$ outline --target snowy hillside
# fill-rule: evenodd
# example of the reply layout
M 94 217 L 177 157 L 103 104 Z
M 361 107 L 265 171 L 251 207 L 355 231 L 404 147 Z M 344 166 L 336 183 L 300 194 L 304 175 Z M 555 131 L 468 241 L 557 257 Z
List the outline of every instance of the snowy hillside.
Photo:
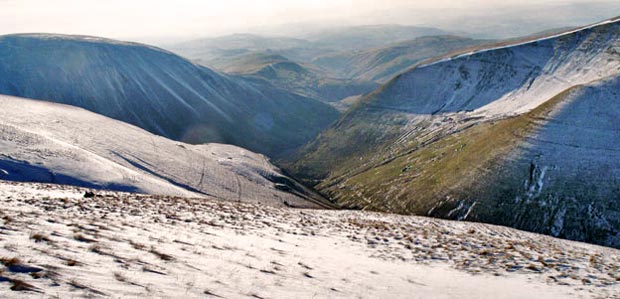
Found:
M 20 298 L 66 297 L 249 298 L 477 298 L 616 298 L 620 295 L 619 250 L 556 239 L 497 226 L 363 212 L 284 209 L 206 199 L 190 199 L 105 192 L 94 198 L 82 198 L 86 190 L 51 185 L 0 182 L 0 292 L 0 296 Z
M 46 182 L 125 191 L 167 195 L 200 197 L 209 196 L 228 200 L 308 207 L 315 207 L 319 205 L 305 199 L 314 197 L 311 193 L 285 176 L 263 156 L 234 146 L 217 144 L 191 145 L 156 136 L 136 127 L 71 106 L 4 96 L 0 96 L 0 179 L 7 180 Z
M 433 216 L 454 219 L 489 222 L 581 241 L 620 247 L 619 197 L 620 165 L 617 161 L 620 106 L 618 99 L 620 64 L 620 20 L 612 20 L 581 29 L 532 41 L 477 51 L 419 66 L 397 77 L 364 99 L 314 142 L 305 147 L 296 160 L 288 165 L 288 170 L 310 183 L 345 207 Z
M 384 89 L 369 101 L 368 105 L 374 108 L 403 111 L 418 114 L 441 114 L 465 111 L 476 111 L 475 115 L 491 116 L 522 113 L 530 110 L 570 87 L 591 82 L 617 73 L 620 66 L 620 21 L 610 21 L 570 33 L 529 42 L 519 45 L 486 50 L 462 55 L 426 65 L 420 66 L 400 76 L 386 85 Z
M 163 50 L 142 45 L 88 37 L 52 35 L 8 35 L 0 37 L 0 94 L 52 101 L 81 107 L 100 114 L 136 125 L 153 133 L 177 140 L 193 143 L 216 142 L 236 145 L 273 156 L 281 155 L 310 140 L 337 117 L 337 112 L 325 103 L 289 93 L 262 82 L 251 82 L 221 75 Z
M 572 89 L 554 110 L 538 120 L 539 124 L 537 130 L 529 135 L 509 154 L 503 163 L 488 181 L 483 183 L 479 177 L 480 191 L 460 198 L 467 198 L 466 207 L 478 202 L 469 212 L 468 220 L 492 221 L 497 223 L 510 222 L 515 227 L 541 232 L 560 237 L 598 243 L 620 248 L 620 175 L 620 76 Z M 509 207 L 489 213 L 488 206 L 496 205 L 500 198 Z

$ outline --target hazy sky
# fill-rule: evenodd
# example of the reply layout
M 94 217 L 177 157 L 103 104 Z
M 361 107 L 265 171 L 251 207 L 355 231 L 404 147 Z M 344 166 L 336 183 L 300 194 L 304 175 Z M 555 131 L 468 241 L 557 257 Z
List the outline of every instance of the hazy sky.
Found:
M 312 22 L 317 23 L 344 24 L 382 23 L 386 22 L 435 25 L 428 18 L 424 19 L 419 16 L 441 16 L 445 19 L 461 12 L 480 12 L 515 11 L 521 7 L 538 6 L 542 4 L 585 3 L 593 2 L 588 0 L 398 0 L 0 0 L 0 34 L 31 32 L 48 32 L 92 35 L 130 39 L 145 39 L 159 37 L 209 36 L 248 31 L 280 24 Z M 403 13 L 392 20 L 380 17 L 399 12 L 412 12 L 408 15 Z M 620 2 L 616 0 L 599 0 L 608 3 Z

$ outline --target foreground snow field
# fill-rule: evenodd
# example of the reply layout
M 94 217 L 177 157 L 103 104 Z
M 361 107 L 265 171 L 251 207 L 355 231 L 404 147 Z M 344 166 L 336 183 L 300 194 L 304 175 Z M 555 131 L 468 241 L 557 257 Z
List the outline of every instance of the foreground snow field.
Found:
M 504 298 L 618 298 L 620 294 L 620 252 L 613 249 L 572 242 L 496 226 L 413 217 L 348 211 L 299 210 L 225 201 L 209 198 L 196 199 L 97 191 L 94 197 L 84 198 L 85 189 L 55 185 L 7 182 L 0 181 L 0 294 L 2 298 L 92 297 L 219 298 Z

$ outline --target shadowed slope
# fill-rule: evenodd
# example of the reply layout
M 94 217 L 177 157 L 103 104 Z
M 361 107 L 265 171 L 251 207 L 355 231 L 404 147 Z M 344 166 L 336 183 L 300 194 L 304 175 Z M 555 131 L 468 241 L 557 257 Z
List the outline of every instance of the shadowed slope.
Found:
M 213 142 L 230 143 L 274 156 L 282 155 L 311 139 L 337 116 L 337 112 L 327 105 L 317 101 L 283 91 L 265 83 L 248 81 L 223 76 L 166 51 L 142 45 L 87 37 L 47 35 L 12 35 L 0 37 L 0 93 L 74 105 L 139 126 L 151 132 L 170 138 L 194 143 Z

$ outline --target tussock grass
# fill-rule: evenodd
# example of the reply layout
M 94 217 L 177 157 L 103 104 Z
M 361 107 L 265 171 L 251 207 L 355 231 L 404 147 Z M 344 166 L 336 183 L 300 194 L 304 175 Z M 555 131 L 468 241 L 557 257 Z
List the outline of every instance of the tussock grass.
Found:
M 90 238 L 87 237 L 81 234 L 75 234 L 73 238 L 74 238 L 74 240 L 85 243 L 93 243 L 97 242 L 97 240 Z
M 18 279 L 11 279 L 12 286 L 9 288 L 13 291 L 22 291 L 41 292 L 36 287 L 22 280 Z
M 71 267 L 78 266 L 82 265 L 82 263 L 76 260 L 72 259 L 67 259 L 65 262 L 66 265 Z
M 153 254 L 162 260 L 167 261 L 174 261 L 175 259 L 173 256 L 159 251 L 154 247 L 151 247 L 150 251 L 149 252 Z
M 50 243 L 51 241 L 48 236 L 47 236 L 42 233 L 35 233 L 30 235 L 30 239 L 34 240 L 37 243 L 43 242 L 47 242 Z
M 19 258 L 15 257 L 11 257 L 13 258 L 0 258 L 0 263 L 7 267 L 9 267 L 18 265 L 22 264 L 22 262 Z

